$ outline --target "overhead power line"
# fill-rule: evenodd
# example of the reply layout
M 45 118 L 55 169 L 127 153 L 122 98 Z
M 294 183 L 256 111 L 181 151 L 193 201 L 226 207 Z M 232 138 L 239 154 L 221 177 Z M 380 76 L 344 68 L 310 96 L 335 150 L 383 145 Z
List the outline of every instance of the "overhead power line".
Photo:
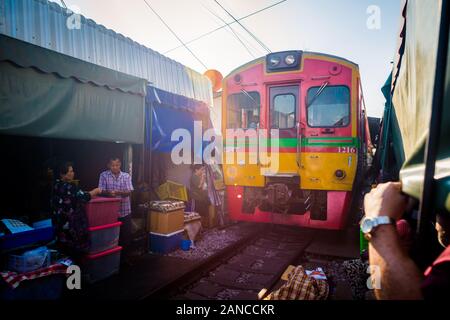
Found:
M 228 25 L 228 26 L 232 33 L 236 38 L 242 45 L 253 58 L 255 58 L 255 55 L 251 52 L 249 48 L 243 41 L 239 36 L 233 29 L 231 25 Z M 213 15 L 223 22 L 223 23 L 227 24 L 221 17 L 205 6 L 202 6 L 207 10 Z
M 192 43 L 201 39 L 224 28 L 228 26 L 238 22 L 246 19 L 252 16 L 269 9 L 275 6 L 287 1 L 288 0 L 282 0 L 273 4 L 258 10 L 240 18 L 235 21 L 234 20 L 229 23 L 227 23 L 217 28 L 207 32 L 197 37 L 186 42 L 185 43 L 186 45 Z M 180 45 L 164 52 L 164 54 L 166 54 L 170 52 L 180 48 L 184 46 Z
M 244 29 L 254 40 L 260 44 L 263 49 L 264 49 L 269 53 L 271 53 L 271 50 L 257 37 L 240 22 L 225 8 L 216 0 L 213 1 L 222 8 L 228 15 Z
M 182 45 L 182 46 L 186 48 L 197 61 L 206 69 L 208 69 L 208 68 L 195 54 L 181 39 L 170 27 L 164 20 L 149 4 L 146 0 L 143 0 L 148 7 L 160 20 L 166 27 L 176 38 Z

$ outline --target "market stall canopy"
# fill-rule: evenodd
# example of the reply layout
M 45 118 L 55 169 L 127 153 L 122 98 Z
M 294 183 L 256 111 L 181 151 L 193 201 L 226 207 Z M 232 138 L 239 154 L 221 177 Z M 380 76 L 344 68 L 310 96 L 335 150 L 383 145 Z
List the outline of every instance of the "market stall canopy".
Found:
M 408 0 L 404 7 L 397 55 L 393 70 L 393 75 L 391 92 L 392 96 L 392 104 L 394 108 L 403 147 L 405 159 L 400 175 L 403 185 L 403 191 L 417 198 L 421 196 L 425 168 L 424 159 L 425 144 L 428 133 L 434 93 L 437 56 L 442 1 L 430 0 Z M 437 181 L 437 208 L 450 210 L 450 200 L 447 195 L 450 188 L 450 126 L 450 111 L 448 107 L 450 103 L 449 61 L 447 62 L 446 79 L 444 85 L 444 97 L 443 110 L 442 123 L 437 157 L 435 177 Z M 448 42 L 442 45 L 448 46 Z
M 397 118 L 395 109 L 392 104 L 391 94 L 392 72 L 381 89 L 381 91 L 386 100 L 385 105 L 382 125 L 383 127 L 380 139 L 379 147 L 380 157 L 380 165 L 382 169 L 382 181 L 388 181 L 394 179 L 398 179 L 399 172 L 405 160 L 405 153 L 404 153 L 402 137 Z
M 211 82 L 207 77 L 182 64 L 147 47 L 79 13 L 79 10 L 66 6 L 63 1 L 33 0 L 0 0 L 0 33 L 38 46 L 94 64 L 139 78 L 146 79 L 152 86 L 210 104 L 212 100 Z M 127 10 L 127 6 L 123 5 L 124 10 Z
M 170 153 L 178 141 L 171 141 L 171 136 L 173 131 L 180 128 L 188 130 L 192 138 L 194 138 L 194 121 L 201 121 L 202 131 L 212 127 L 211 121 L 209 115 L 209 108 L 206 103 L 182 96 L 149 86 L 147 87 L 146 106 L 146 147 L 155 152 L 166 153 Z M 196 152 L 201 152 L 201 150 L 196 150 Z M 194 147 L 194 142 L 191 146 Z
M 144 110 L 146 86 L 147 81 L 65 55 L 0 34 L 0 133 L 14 135 L 102 141 L 136 143 L 144 143 Z

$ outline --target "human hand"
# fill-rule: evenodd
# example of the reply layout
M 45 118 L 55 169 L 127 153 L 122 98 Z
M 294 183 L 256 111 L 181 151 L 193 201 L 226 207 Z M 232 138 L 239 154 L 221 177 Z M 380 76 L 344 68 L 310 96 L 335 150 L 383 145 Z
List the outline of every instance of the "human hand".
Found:
M 365 195 L 364 202 L 364 209 L 366 217 L 374 218 L 380 216 L 387 216 L 397 221 L 401 218 L 405 210 L 407 203 L 407 197 L 401 193 L 401 182 L 389 182 L 387 183 L 379 184 L 376 188 L 372 189 L 369 193 Z
M 96 188 L 92 190 L 89 193 L 92 197 L 97 196 L 100 194 L 101 194 L 102 190 L 100 188 Z

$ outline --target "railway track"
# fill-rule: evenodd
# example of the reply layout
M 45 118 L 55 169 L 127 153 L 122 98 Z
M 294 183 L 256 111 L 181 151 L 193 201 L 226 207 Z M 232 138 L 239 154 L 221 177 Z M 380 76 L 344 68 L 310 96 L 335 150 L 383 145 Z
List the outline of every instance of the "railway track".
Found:
M 314 232 L 310 230 L 278 226 L 256 225 L 254 231 L 244 238 L 197 265 L 186 274 L 159 288 L 150 294 L 145 299 L 222 300 L 232 299 L 237 300 L 256 300 L 261 290 L 265 289 L 269 292 L 278 281 L 280 277 L 287 267 L 298 260 L 312 240 Z

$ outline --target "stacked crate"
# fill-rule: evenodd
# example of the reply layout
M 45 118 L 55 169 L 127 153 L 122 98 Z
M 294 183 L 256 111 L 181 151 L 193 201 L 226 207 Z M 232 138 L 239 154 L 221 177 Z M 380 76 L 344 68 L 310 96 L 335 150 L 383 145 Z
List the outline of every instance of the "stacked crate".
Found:
M 118 222 L 120 208 L 121 202 L 120 198 L 111 198 L 97 197 L 86 203 L 86 213 L 88 220 L 88 228 L 90 239 L 90 248 L 83 262 L 82 273 L 87 282 L 92 283 L 108 277 L 118 272 L 120 265 L 120 253 L 122 248 L 118 245 L 119 241 L 121 222 Z
M 153 201 L 150 203 L 150 207 L 147 219 L 147 230 L 149 233 L 149 247 L 151 252 L 153 252 L 165 254 L 175 250 L 180 247 L 181 242 L 184 229 L 184 211 L 185 205 L 183 201 L 173 200 L 165 200 L 163 201 Z

